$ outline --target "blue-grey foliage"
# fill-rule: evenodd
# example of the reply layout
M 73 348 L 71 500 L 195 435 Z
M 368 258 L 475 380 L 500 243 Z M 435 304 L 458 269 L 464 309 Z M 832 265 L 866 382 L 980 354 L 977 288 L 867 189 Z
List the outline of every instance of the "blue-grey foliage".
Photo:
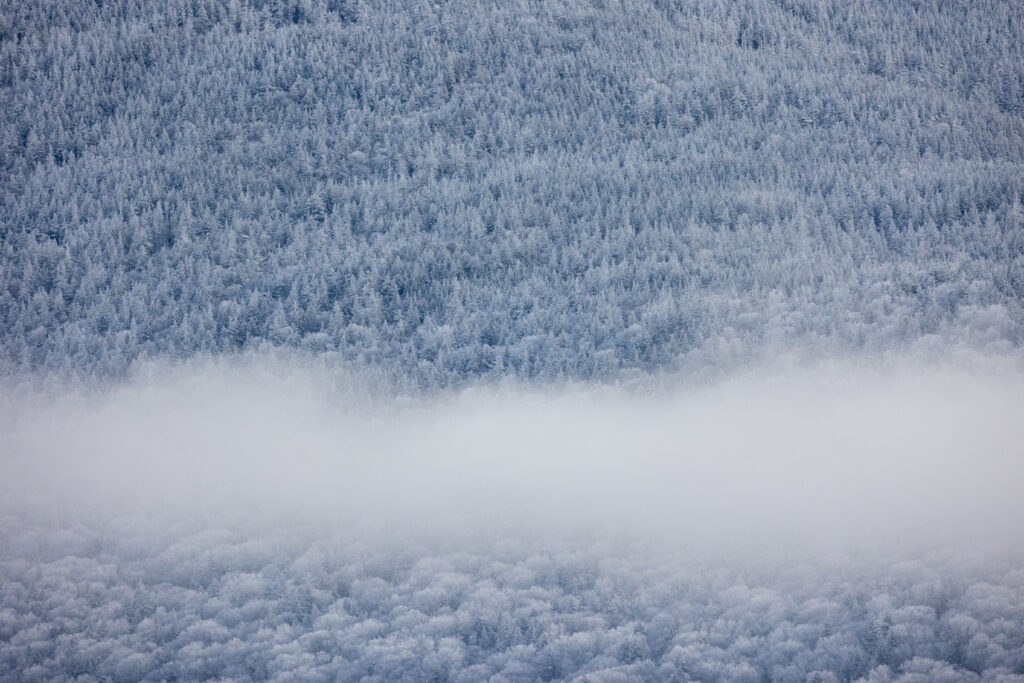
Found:
M 853 349 L 896 348 L 934 337 L 980 346 L 1019 347 L 1024 326 L 1024 12 L 1019 2 L 725 0 L 438 2 L 394 0 L 1 0 L 0 15 L 0 352 L 4 374 L 46 371 L 116 375 L 139 356 L 175 357 L 271 345 L 333 354 L 349 365 L 377 368 L 413 386 L 432 387 L 489 375 L 596 378 L 676 367 L 690 354 L 720 360 L 778 344 Z
M 1024 575 L 1016 562 L 955 553 L 932 555 L 890 566 L 869 561 L 717 563 L 687 554 L 649 557 L 599 545 L 507 541 L 473 551 L 455 552 L 411 542 L 402 549 L 384 547 L 377 539 L 326 539 L 294 530 L 258 536 L 226 528 L 166 530 L 125 522 L 100 529 L 74 524 L 0 529 L 0 678 L 15 680 L 103 680 L 500 681 L 905 681 L 1024 681 Z

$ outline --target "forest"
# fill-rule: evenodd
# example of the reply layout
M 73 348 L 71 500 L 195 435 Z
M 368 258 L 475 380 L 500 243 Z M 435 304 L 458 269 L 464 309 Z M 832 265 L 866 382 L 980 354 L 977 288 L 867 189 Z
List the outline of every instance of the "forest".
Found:
M 0 0 L 0 681 L 410 681 L 1024 683 L 1024 39 L 1024 2 L 1007 0 Z
M 492 377 L 604 380 L 732 366 L 786 349 L 818 354 L 963 347 L 1004 351 L 1019 348 L 1024 324 L 1024 60 L 1020 35 L 1024 16 L 1018 3 L 785 1 L 527 2 L 120 0 L 3 2 L 0 24 L 0 373 L 13 378 L 45 373 L 105 379 L 123 376 L 134 361 L 272 348 L 298 350 L 372 373 L 408 391 L 457 386 Z

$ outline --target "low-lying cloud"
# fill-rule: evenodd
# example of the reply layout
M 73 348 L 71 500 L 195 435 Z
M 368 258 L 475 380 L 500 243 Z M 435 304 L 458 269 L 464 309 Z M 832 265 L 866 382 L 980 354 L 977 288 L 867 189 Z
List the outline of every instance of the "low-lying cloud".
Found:
M 6 392 L 0 417 L 0 678 L 44 681 L 94 677 L 106 680 L 624 681 L 643 680 L 761 681 L 1020 681 L 1024 679 L 1024 583 L 1020 562 L 1024 377 L 1013 362 L 947 367 L 901 362 L 866 369 L 852 364 L 746 374 L 717 384 L 644 392 L 573 386 L 543 391 L 492 387 L 407 400 L 366 398 L 307 366 L 256 359 L 141 370 L 135 379 L 103 394 Z
M 1024 510 L 1019 493 L 1024 482 L 1024 377 L 1012 362 L 968 370 L 903 362 L 865 369 L 848 363 L 801 371 L 750 373 L 718 384 L 645 393 L 568 386 L 558 390 L 488 389 L 403 401 L 343 399 L 317 374 L 289 365 L 251 362 L 205 364 L 151 371 L 104 395 L 7 396 L 0 477 L 8 506 L 46 515 L 231 512 L 246 515 L 299 515 L 346 525 L 377 525 L 442 534 L 508 528 L 641 534 L 692 539 L 785 538 L 826 541 L 880 538 L 915 541 L 950 535 L 1013 534 Z

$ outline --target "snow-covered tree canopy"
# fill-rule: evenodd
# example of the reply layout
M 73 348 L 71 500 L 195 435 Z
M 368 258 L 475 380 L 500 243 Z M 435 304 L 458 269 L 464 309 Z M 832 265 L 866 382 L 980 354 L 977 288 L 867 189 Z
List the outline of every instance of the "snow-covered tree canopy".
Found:
M 261 535 L 232 526 L 165 528 L 123 522 L 103 529 L 78 524 L 61 529 L 0 531 L 0 677 L 16 680 L 142 680 L 463 681 L 724 681 L 1004 682 L 1018 682 L 1024 669 L 1024 575 L 1018 563 L 940 553 L 886 564 L 869 561 L 788 564 L 780 560 L 724 566 L 687 553 L 659 554 L 599 544 L 553 545 L 528 541 L 506 542 L 456 554 L 414 542 L 388 549 L 376 539 L 312 537 L 287 531 Z
M 886 349 L 937 339 L 986 347 L 1019 346 L 1024 322 L 1024 14 L 1019 3 L 661 0 L 654 2 L 463 2 L 320 0 L 3 1 L 0 5 L 0 346 L 5 374 L 43 370 L 116 376 L 139 356 L 176 357 L 271 345 L 333 354 L 350 367 L 373 368 L 410 387 L 431 388 L 483 376 L 595 378 L 733 361 L 765 348 Z
M 1011 0 L 0 0 L 0 681 L 79 681 L 811 681 L 1024 683 L 1024 2 Z

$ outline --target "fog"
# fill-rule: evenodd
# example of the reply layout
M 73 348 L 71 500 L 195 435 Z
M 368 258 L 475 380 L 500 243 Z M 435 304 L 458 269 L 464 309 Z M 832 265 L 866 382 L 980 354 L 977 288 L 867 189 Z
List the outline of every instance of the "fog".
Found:
M 100 394 L 6 391 L 2 405 L 0 483 L 5 513 L 62 523 L 74 518 L 235 516 L 260 524 L 286 518 L 442 538 L 463 534 L 584 534 L 758 545 L 795 542 L 811 547 L 878 542 L 908 543 L 989 538 L 999 543 L 1015 537 L 1024 508 L 1020 492 L 1024 479 L 1024 375 L 1014 363 L 928 364 L 906 360 L 868 365 L 851 362 L 749 372 L 715 383 L 646 392 L 568 385 L 540 391 L 504 386 L 407 399 L 358 400 L 338 388 L 344 381 L 292 362 L 251 359 L 144 368 L 119 387 Z
M 569 384 L 541 389 L 507 385 L 401 398 L 311 362 L 254 356 L 141 367 L 131 379 L 105 391 L 10 389 L 0 402 L 0 679 L 63 680 L 86 674 L 107 680 L 421 680 L 1024 681 L 1024 572 L 1020 572 L 1024 376 L 1015 361 L 921 362 L 904 359 L 762 368 L 715 382 L 624 388 Z

